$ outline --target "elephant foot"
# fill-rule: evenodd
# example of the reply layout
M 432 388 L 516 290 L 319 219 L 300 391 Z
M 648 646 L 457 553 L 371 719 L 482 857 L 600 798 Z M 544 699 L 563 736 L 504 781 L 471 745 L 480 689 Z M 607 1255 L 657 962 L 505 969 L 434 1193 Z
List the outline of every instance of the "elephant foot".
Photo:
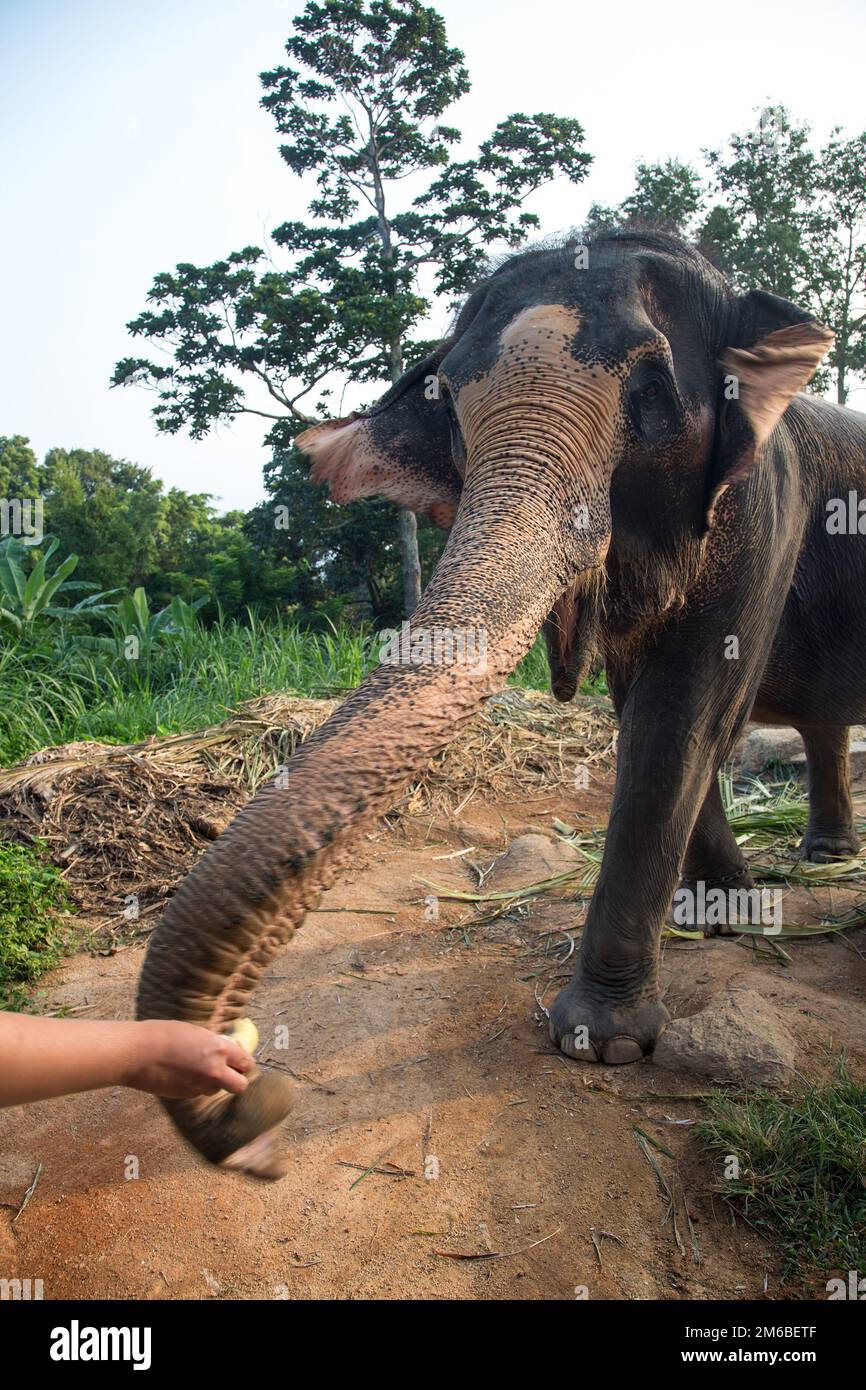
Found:
M 578 1060 L 618 1065 L 635 1062 L 653 1050 L 656 1040 L 670 1020 L 667 1009 L 658 997 L 644 997 L 628 1004 L 607 997 L 595 987 L 591 987 L 583 980 L 575 977 L 558 996 L 551 1008 L 549 1018 L 550 1038 L 565 1055 Z
M 827 863 L 856 856 L 860 850 L 859 836 L 850 828 L 830 833 L 808 829 L 800 847 L 800 855 L 802 859 L 815 863 Z
M 668 921 L 673 927 L 688 931 L 701 930 L 706 937 L 739 935 L 738 899 L 732 899 L 727 895 L 755 889 L 755 882 L 747 864 L 732 867 L 730 871 L 683 877 L 674 897 Z

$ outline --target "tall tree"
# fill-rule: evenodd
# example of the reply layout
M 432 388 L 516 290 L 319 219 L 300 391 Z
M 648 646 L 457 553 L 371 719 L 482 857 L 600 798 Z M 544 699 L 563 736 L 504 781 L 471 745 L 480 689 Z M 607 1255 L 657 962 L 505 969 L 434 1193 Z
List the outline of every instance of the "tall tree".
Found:
M 827 390 L 834 372 L 837 400 L 843 404 L 848 400 L 851 376 L 866 369 L 866 134 L 846 139 L 837 127 L 821 150 L 812 147 L 809 125 L 795 122 L 783 106 L 765 108 L 753 129 L 732 135 L 726 151 L 707 151 L 714 192 L 719 198 L 700 231 L 701 243 L 714 254 L 740 289 L 758 286 L 801 303 L 833 327 L 837 337 L 827 363 L 813 378 L 812 389 Z
M 20 435 L 0 436 L 0 499 L 34 499 L 38 494 L 39 488 L 36 456 L 27 438 Z
M 837 401 L 841 404 L 847 403 L 851 375 L 866 372 L 866 132 L 846 140 L 837 127 L 821 151 L 817 183 L 819 198 L 819 224 L 809 276 L 809 291 L 820 317 L 834 328 L 837 336 L 829 361 L 836 374 Z
M 473 285 L 494 242 L 517 247 L 538 220 L 522 206 L 530 194 L 558 174 L 579 183 L 591 163 L 578 120 L 545 114 L 513 114 L 500 122 L 472 158 L 454 159 L 450 153 L 461 134 L 439 118 L 471 86 L 462 53 L 449 45 L 441 15 L 416 0 L 308 0 L 285 47 L 289 62 L 262 75 L 264 105 L 275 118 L 284 160 L 295 176 L 315 176 L 317 193 L 309 205 L 309 220 L 283 223 L 273 239 L 290 257 L 285 269 L 272 268 L 260 248 L 247 247 L 206 268 L 184 264 L 155 278 L 148 309 L 129 324 L 132 335 L 151 339 L 172 354 L 170 364 L 129 357 L 116 365 L 113 384 L 144 383 L 159 394 L 154 413 L 158 428 L 201 436 L 215 423 L 249 410 L 271 420 L 268 442 L 285 448 L 310 419 L 327 412 L 333 386 L 393 380 L 429 346 L 417 334 L 436 294 L 458 296 Z M 412 612 L 420 591 L 414 518 L 405 513 L 400 522 L 406 613 Z M 426 187 L 407 200 L 402 183 L 426 177 Z
M 818 196 L 819 166 L 809 143 L 809 126 L 794 123 L 785 107 L 777 106 L 764 109 L 753 128 L 730 135 L 727 149 L 705 151 L 713 193 L 718 200 L 709 212 L 700 233 L 702 243 L 715 254 L 737 286 L 744 290 L 757 286 L 793 300 L 807 296 L 817 233 L 819 229 Z
M 100 588 L 131 587 L 143 583 L 155 560 L 162 487 L 148 470 L 128 461 L 115 459 L 100 450 L 52 448 L 39 467 L 40 490 L 44 499 L 46 529 L 59 538 L 63 553 L 73 552 L 80 557 L 76 578 L 96 582 Z

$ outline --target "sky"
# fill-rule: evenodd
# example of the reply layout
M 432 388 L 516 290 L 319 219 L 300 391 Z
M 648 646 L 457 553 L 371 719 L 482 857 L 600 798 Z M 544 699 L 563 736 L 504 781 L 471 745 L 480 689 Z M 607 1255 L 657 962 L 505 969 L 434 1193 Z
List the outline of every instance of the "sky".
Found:
M 297 0 L 0 0 L 0 197 L 0 325 L 0 434 L 26 434 L 40 458 L 50 446 L 98 448 L 148 467 L 168 485 L 215 495 L 219 508 L 249 507 L 262 497 L 263 421 L 243 418 L 200 441 L 157 434 L 150 415 L 153 398 L 141 388 L 108 389 L 114 362 L 139 351 L 124 325 L 142 309 L 155 274 L 185 260 L 205 265 L 246 244 L 261 244 L 280 221 L 303 217 L 311 188 L 291 174 L 280 158 L 272 118 L 259 108 L 259 73 L 280 64 Z M 635 161 L 676 157 L 697 162 L 702 147 L 719 147 L 731 132 L 752 125 L 757 107 L 783 102 L 822 139 L 836 123 L 852 134 L 864 129 L 863 72 L 866 6 L 853 0 L 726 0 L 702 7 L 686 0 L 627 0 L 589 5 L 569 0 L 439 0 L 450 42 L 464 51 L 474 87 L 445 117 L 463 131 L 466 154 L 508 113 L 546 111 L 580 119 L 596 163 L 578 187 L 561 180 L 540 191 L 528 205 L 549 234 L 580 224 L 592 201 L 615 204 L 630 192 Z M 449 314 L 444 304 L 433 313 L 432 332 L 444 329 Z

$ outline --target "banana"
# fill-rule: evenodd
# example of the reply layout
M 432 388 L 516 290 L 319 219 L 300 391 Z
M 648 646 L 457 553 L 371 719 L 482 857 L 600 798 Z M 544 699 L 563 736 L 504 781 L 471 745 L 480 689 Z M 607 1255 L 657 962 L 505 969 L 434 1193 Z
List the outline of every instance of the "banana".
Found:
M 253 1055 L 259 1043 L 259 1035 L 257 1027 L 250 1018 L 242 1018 L 234 1021 L 226 1031 L 226 1036 Z

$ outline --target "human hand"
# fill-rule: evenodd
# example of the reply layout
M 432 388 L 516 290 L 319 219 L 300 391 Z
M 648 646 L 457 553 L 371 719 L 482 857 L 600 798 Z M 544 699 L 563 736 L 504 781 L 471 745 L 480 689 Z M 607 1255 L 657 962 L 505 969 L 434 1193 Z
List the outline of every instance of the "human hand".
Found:
M 133 1024 L 129 1062 L 125 1069 L 122 1084 L 166 1098 L 186 1098 L 214 1094 L 222 1089 L 239 1095 L 249 1085 L 249 1075 L 255 1068 L 255 1062 L 247 1051 L 229 1038 L 197 1025 L 171 1020 L 145 1020 Z

